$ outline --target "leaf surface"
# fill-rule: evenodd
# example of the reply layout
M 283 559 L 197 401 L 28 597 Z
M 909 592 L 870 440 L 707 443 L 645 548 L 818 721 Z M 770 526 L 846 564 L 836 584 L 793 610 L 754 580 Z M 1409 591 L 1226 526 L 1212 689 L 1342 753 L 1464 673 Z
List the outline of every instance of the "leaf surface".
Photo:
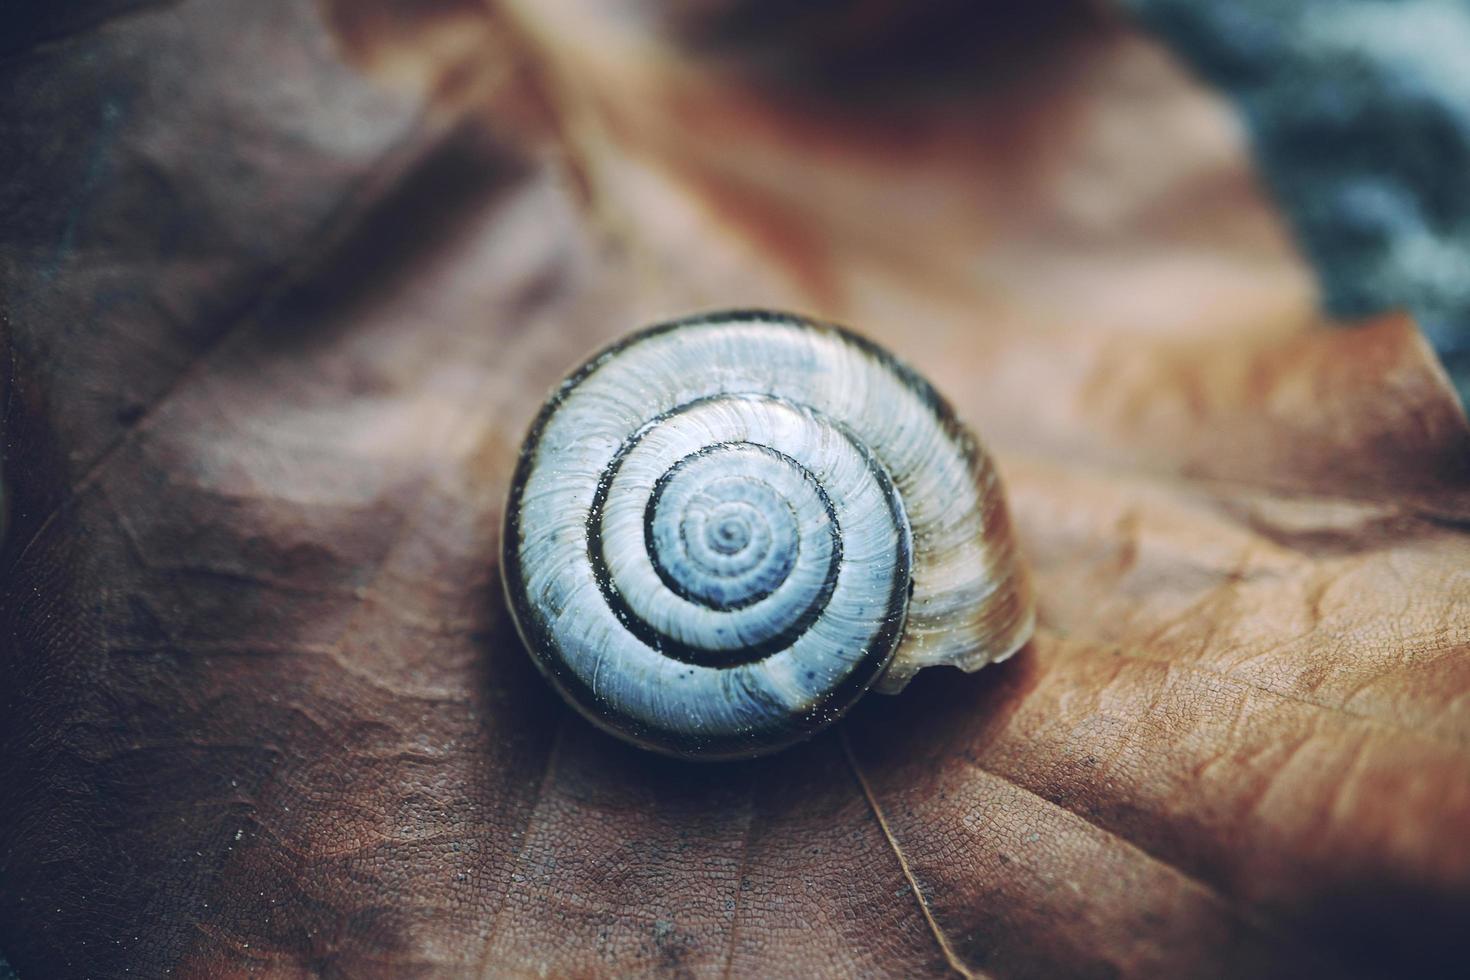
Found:
M 1465 958 L 1470 894 L 1470 428 L 1431 352 L 1402 317 L 1337 330 L 1317 316 L 1315 285 L 1259 189 L 1230 112 L 1127 24 L 1057 3 L 999 33 L 967 4 L 763 21 L 753 5 L 506 3 L 183 3 L 80 8 L 6 54 L 3 241 L 7 530 L 0 583 L 0 947 L 23 976 L 666 975 L 1357 975 L 1447 971 Z M 836 730 L 767 761 L 699 767 L 615 744 L 564 708 L 531 668 L 504 610 L 496 566 L 501 501 L 519 438 L 549 387 L 591 349 L 650 319 L 732 304 L 788 307 L 853 324 L 927 373 L 997 453 L 1037 587 L 1042 627 L 1021 656 L 973 675 L 927 671 L 901 697 L 870 697 Z

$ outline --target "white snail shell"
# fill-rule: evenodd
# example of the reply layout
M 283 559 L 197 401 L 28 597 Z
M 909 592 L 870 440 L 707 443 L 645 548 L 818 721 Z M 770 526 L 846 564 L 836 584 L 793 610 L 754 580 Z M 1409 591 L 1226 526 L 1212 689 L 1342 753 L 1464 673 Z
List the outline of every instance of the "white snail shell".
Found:
M 932 386 L 877 346 L 844 330 L 786 314 L 732 312 L 700 316 L 643 330 L 593 357 L 554 391 L 527 436 L 510 489 L 503 546 L 504 580 L 514 620 L 535 662 L 571 704 L 604 729 L 647 748 L 689 758 L 733 758 L 773 752 L 834 722 L 870 687 L 896 693 L 921 667 L 947 663 L 970 671 L 1011 654 L 1029 639 L 1035 617 L 996 470 Z

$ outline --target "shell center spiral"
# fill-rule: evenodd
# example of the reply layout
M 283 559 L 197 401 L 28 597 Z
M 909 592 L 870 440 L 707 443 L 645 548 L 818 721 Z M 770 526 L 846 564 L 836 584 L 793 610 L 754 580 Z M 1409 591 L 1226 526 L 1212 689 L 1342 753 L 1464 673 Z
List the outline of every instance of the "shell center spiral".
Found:
M 682 597 L 714 610 L 738 610 L 767 598 L 787 581 L 805 546 L 809 558 L 831 555 L 835 525 L 831 516 L 831 503 L 813 477 L 795 461 L 771 449 L 748 443 L 729 443 L 703 449 L 678 461 L 658 480 L 645 513 L 646 544 L 651 561 L 666 586 Z
M 798 405 L 764 397 L 726 396 L 695 401 L 651 419 L 617 449 L 598 483 L 588 515 L 587 557 L 597 589 L 622 628 L 658 657 L 695 666 L 736 668 L 779 656 L 779 663 L 802 659 L 820 640 L 809 635 L 836 597 L 842 597 L 837 622 L 853 626 L 852 656 L 860 656 L 869 642 L 861 638 L 888 606 L 874 600 L 906 585 L 908 549 L 902 508 L 882 468 L 845 432 Z M 850 541 L 844 531 L 849 523 L 863 532 Z

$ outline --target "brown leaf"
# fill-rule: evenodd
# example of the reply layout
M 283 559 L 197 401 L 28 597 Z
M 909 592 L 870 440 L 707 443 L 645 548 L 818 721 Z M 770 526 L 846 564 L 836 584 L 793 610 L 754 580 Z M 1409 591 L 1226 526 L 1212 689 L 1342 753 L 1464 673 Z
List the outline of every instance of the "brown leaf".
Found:
M 1448 972 L 1464 960 L 1470 903 L 1470 427 L 1414 326 L 1399 318 L 1339 331 L 1317 320 L 1313 282 L 1254 182 L 1234 118 L 1150 42 L 1095 9 L 1053 3 L 1010 29 L 992 5 L 851 5 L 818 20 L 753 2 L 676 6 L 523 0 L 487 13 L 468 1 L 184 3 L 96 3 L 17 33 L 6 60 L 3 233 L 7 530 L 0 583 L 0 948 L 23 976 L 624 974 L 1357 975 Z M 567 711 L 532 670 L 504 613 L 495 564 L 500 503 L 516 443 L 547 387 L 586 351 L 647 319 L 711 305 L 787 306 L 851 322 L 928 372 L 998 453 L 1036 580 L 1043 627 L 1022 656 L 974 675 L 927 671 L 899 698 L 870 697 L 838 729 L 768 761 L 702 766 L 656 758 L 607 739 Z

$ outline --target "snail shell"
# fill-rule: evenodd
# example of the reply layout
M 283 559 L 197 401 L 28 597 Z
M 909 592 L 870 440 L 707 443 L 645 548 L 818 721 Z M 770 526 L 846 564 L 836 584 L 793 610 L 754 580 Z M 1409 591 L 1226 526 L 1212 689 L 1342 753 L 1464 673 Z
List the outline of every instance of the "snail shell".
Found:
M 874 344 L 841 329 L 785 314 L 729 311 L 646 328 L 595 356 L 563 382 L 541 410 L 524 443 L 510 490 L 503 543 L 504 580 L 514 620 L 536 664 L 570 703 L 600 727 L 646 748 L 687 757 L 732 758 L 773 752 L 834 722 L 870 687 L 896 693 L 921 667 L 944 663 L 971 670 L 1010 655 L 1028 640 L 1035 618 L 996 470 L 931 385 Z

